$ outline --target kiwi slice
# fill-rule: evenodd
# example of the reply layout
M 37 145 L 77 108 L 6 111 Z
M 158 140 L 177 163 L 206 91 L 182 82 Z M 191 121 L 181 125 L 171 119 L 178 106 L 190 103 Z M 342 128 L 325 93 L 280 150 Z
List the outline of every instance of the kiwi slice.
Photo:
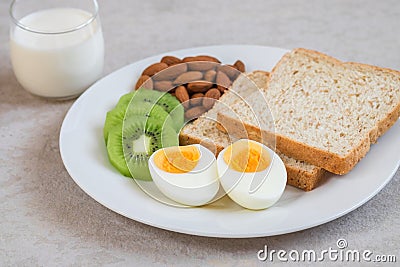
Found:
M 109 130 L 107 145 L 108 156 L 113 166 L 119 170 L 121 174 L 138 179 L 145 180 L 151 180 L 151 178 L 148 166 L 148 160 L 152 153 L 163 147 L 174 146 L 179 145 L 178 136 L 175 130 L 167 123 L 157 118 L 133 115 L 123 121 L 123 128 L 116 126 Z
M 133 95 L 131 96 L 132 100 L 129 105 L 133 105 L 138 102 L 146 102 L 159 105 L 167 112 L 171 115 L 171 118 L 175 126 L 178 131 L 180 130 L 184 123 L 184 111 L 183 107 L 177 98 L 168 93 L 154 90 L 150 90 L 142 88 L 135 91 Z M 119 104 L 123 104 L 127 100 L 129 96 L 125 96 L 127 97 L 122 101 L 120 100 Z
M 128 105 L 135 94 L 137 92 L 135 91 L 128 93 L 120 97 L 120 98 L 116 106 L 116 108 L 119 108 L 126 109 Z
M 129 177 L 131 177 L 131 175 L 128 167 L 125 160 L 123 151 L 122 140 L 122 129 L 117 126 L 110 129 L 107 140 L 107 151 L 109 160 L 112 165 L 123 175 Z
M 125 116 L 125 110 L 121 108 L 115 108 L 112 110 L 107 112 L 106 117 L 105 123 L 103 129 L 103 134 L 105 141 L 106 145 L 108 142 L 108 136 L 111 129 L 119 125 L 120 129 L 122 129 L 122 123 Z
M 131 102 L 131 103 L 127 109 L 126 113 L 125 118 L 126 119 L 133 115 L 143 115 L 147 117 L 150 117 L 159 119 L 159 120 L 169 124 L 177 131 L 175 132 L 179 132 L 180 128 L 175 124 L 173 119 L 169 113 L 162 107 L 159 105 L 153 103 L 143 102 Z
M 129 108 L 117 105 L 117 107 L 107 113 L 106 118 L 105 124 L 103 130 L 103 132 L 106 144 L 107 144 L 107 140 L 110 129 L 118 125 L 122 130 L 122 123 L 124 119 L 134 115 L 139 115 L 147 117 L 153 117 L 158 119 L 164 121 L 168 120 L 168 123 L 172 123 L 172 120 L 169 115 L 161 106 L 149 103 L 143 102 L 136 103 L 132 103 Z
M 121 108 L 125 110 L 129 104 L 129 109 L 136 106 L 136 103 L 140 103 L 144 102 L 152 104 L 156 104 L 162 107 L 165 111 L 171 115 L 171 120 L 172 120 L 176 130 L 179 132 L 184 123 L 184 111 L 183 107 L 177 98 L 168 93 L 158 91 L 141 88 L 137 90 L 124 95 L 121 97 L 116 106 L 116 108 Z

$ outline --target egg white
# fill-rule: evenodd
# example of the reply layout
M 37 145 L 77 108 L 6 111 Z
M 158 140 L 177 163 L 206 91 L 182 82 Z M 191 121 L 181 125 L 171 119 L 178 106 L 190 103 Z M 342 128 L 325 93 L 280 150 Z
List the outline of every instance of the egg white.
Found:
M 215 196 L 219 189 L 219 182 L 217 168 L 216 159 L 213 153 L 203 146 L 198 144 L 190 145 L 198 148 L 200 153 L 200 157 L 198 162 L 194 169 L 189 172 L 183 173 L 170 173 L 158 168 L 154 161 L 154 157 L 160 150 L 152 154 L 149 160 L 149 165 L 150 173 L 155 184 L 164 195 L 173 200 L 184 205 L 195 206 L 199 206 L 209 203 Z
M 223 157 L 227 148 L 221 151 L 217 159 L 217 167 L 221 185 L 230 198 L 235 202 L 245 208 L 257 210 L 269 208 L 277 202 L 283 193 L 287 180 L 287 173 L 283 162 L 277 154 L 266 146 L 258 142 L 245 139 L 241 139 L 236 142 L 245 142 L 249 141 L 260 145 L 270 154 L 271 162 L 267 169 L 259 172 L 240 172 L 230 168 L 226 163 Z

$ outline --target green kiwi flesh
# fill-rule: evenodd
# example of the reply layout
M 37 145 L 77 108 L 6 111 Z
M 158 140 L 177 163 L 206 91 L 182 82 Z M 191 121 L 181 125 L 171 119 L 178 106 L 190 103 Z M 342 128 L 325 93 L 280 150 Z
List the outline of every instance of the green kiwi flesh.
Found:
M 122 139 L 122 129 L 119 127 L 115 127 L 110 129 L 107 140 L 107 152 L 110 163 L 123 175 L 129 177 L 131 177 L 131 175 L 128 167 L 125 160 L 123 152 Z
M 141 88 L 131 93 L 130 92 L 132 100 L 129 105 L 139 102 L 147 102 L 152 104 L 156 104 L 162 107 L 165 111 L 169 113 L 178 133 L 184 123 L 184 111 L 183 107 L 177 98 L 166 92 L 162 92 L 154 90 L 150 90 Z M 123 104 L 128 98 L 128 95 L 123 101 L 118 104 Z
M 105 124 L 103 129 L 103 133 L 106 144 L 107 142 L 108 136 L 110 129 L 118 125 L 119 125 L 122 130 L 122 123 L 125 117 L 127 120 L 130 116 L 137 115 L 148 117 L 153 117 L 158 119 L 162 121 L 168 121 L 168 123 L 172 123 L 172 119 L 169 118 L 169 115 L 161 106 L 149 103 L 143 102 L 139 102 L 137 103 L 132 103 L 129 108 L 117 105 L 115 108 L 107 113 L 106 118 Z
M 147 180 L 151 180 L 151 178 L 148 166 L 148 160 L 152 153 L 163 147 L 174 146 L 179 145 L 178 137 L 175 130 L 171 126 L 156 118 L 133 115 L 125 120 L 124 121 L 122 129 L 117 126 L 113 127 L 109 132 L 108 136 L 107 147 L 108 154 L 110 161 L 114 167 L 120 171 L 120 173 L 128 177 L 132 177 L 136 179 Z

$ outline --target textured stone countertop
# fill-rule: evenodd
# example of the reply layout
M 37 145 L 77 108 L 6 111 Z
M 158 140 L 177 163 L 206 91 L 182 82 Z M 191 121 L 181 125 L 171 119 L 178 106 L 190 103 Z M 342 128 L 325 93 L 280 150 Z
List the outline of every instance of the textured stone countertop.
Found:
M 0 266 L 62 266 L 69 265 L 82 266 L 170 265 L 191 266 L 245 266 L 260 265 L 256 253 L 266 245 L 271 249 L 299 250 L 308 249 L 319 250 L 335 246 L 338 238 L 345 238 L 351 248 L 362 250 L 369 249 L 376 253 L 396 255 L 400 262 L 400 209 L 400 174 L 399 170 L 382 191 L 360 208 L 334 221 L 304 231 L 278 236 L 249 239 L 221 239 L 191 236 L 162 230 L 125 218 L 102 206 L 82 191 L 69 176 L 61 160 L 58 141 L 61 123 L 73 100 L 61 102 L 48 101 L 31 95 L 22 89 L 14 77 L 9 57 L 8 32 L 8 7 L 11 0 L 2 0 L 0 4 L 0 212 Z M 129 1 L 125 0 L 111 1 L 99 0 L 106 47 L 105 75 L 123 66 L 149 56 L 168 51 L 197 46 L 220 44 L 254 44 L 287 48 L 304 47 L 318 50 L 347 61 L 363 62 L 400 70 L 400 5 L 397 0 L 339 1 L 224 1 L 216 0 L 194 1 L 172 0 Z

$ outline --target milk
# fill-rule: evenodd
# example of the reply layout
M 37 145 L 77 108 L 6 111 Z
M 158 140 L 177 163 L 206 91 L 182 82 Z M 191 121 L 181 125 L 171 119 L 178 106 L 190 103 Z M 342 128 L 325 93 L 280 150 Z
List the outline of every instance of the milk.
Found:
M 18 26 L 11 28 L 10 37 L 10 49 L 12 65 L 17 79 L 24 88 L 34 94 L 52 98 L 65 98 L 78 95 L 86 89 L 101 76 L 104 63 L 104 43 L 100 23 L 97 17 L 90 23 L 74 30 L 78 26 L 88 22 L 93 15 L 80 9 L 68 8 L 58 8 L 56 9 L 47 9 L 32 13 L 22 18 L 19 22 L 26 28 L 45 33 L 38 33 L 29 31 Z

